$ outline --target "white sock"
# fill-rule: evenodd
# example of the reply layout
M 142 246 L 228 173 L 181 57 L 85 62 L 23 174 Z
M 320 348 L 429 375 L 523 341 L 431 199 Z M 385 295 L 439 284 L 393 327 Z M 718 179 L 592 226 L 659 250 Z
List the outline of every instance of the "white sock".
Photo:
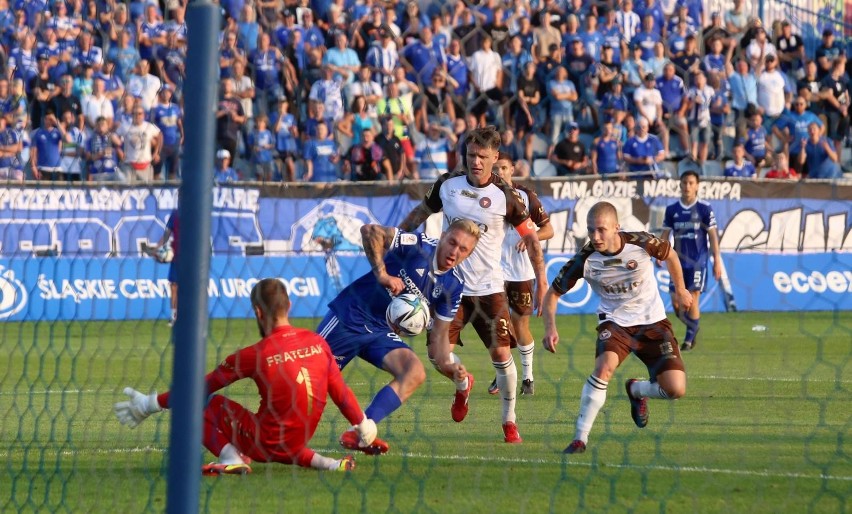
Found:
M 222 448 L 218 457 L 221 464 L 231 465 L 236 464 L 241 464 L 244 462 L 241 456 L 239 451 L 236 447 L 229 443 Z
M 515 407 L 517 386 L 517 370 L 513 358 L 510 356 L 509 360 L 504 362 L 492 362 L 496 372 L 496 381 L 499 388 L 502 399 L 502 419 L 503 423 L 512 422 L 516 421 Z
M 608 382 L 602 380 L 591 375 L 587 380 L 583 387 L 579 412 L 576 424 L 576 429 L 575 438 L 587 443 L 589 434 L 592 428 L 597 415 L 605 402 L 607 390 Z
M 631 393 L 634 397 L 639 398 L 647 397 L 657 399 L 668 399 L 669 397 L 659 384 L 659 383 L 653 383 L 649 381 L 636 381 L 631 386 Z
M 459 381 L 454 381 L 455 386 L 457 391 L 465 391 L 469 385 L 469 381 L 466 376 L 463 380 Z M 450 358 L 454 364 L 461 364 L 461 359 L 453 352 L 450 353 Z
M 315 452 L 310 464 L 312 468 L 316 469 L 325 470 L 329 470 L 333 471 L 338 469 L 341 461 L 323 456 Z
M 533 363 L 535 342 L 533 341 L 526 345 L 518 345 L 522 367 L 522 379 L 533 381 Z
M 177 309 L 171 309 L 171 318 L 172 320 L 176 320 L 177 316 Z

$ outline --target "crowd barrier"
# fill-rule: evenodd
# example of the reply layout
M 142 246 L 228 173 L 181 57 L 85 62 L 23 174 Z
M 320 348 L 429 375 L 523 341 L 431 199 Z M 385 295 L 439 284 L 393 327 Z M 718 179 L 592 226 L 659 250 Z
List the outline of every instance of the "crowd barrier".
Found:
M 30 320 L 166 319 L 169 312 L 168 266 L 146 255 L 146 248 L 158 240 L 178 199 L 176 187 L 86 186 L 66 188 L 32 187 L 0 187 L 0 320 Z M 398 185 L 368 184 L 233 186 L 214 188 L 211 274 L 208 286 L 212 318 L 251 316 L 248 294 L 256 279 L 273 276 L 285 279 L 294 298 L 293 317 L 323 316 L 326 303 L 346 284 L 369 269 L 361 251 L 359 227 L 365 223 L 397 224 L 422 199 L 430 184 L 417 182 Z M 852 239 L 850 213 L 851 185 L 825 183 L 761 182 L 720 180 L 701 182 L 700 195 L 714 206 L 719 227 L 723 257 L 730 285 L 726 291 L 710 277 L 703 301 L 705 312 L 732 308 L 767 311 L 852 310 Z M 680 198 L 677 180 L 604 181 L 592 178 L 579 180 L 541 180 L 529 183 L 550 214 L 555 236 L 544 245 L 549 279 L 586 239 L 585 216 L 592 204 L 604 198 L 618 208 L 623 229 L 660 231 L 665 206 Z M 594 313 L 597 301 L 583 282 L 561 299 L 559 313 Z M 426 231 L 436 237 L 440 231 L 441 215 L 435 215 L 426 222 Z M 668 274 L 663 267 L 657 271 L 662 292 L 667 292 Z

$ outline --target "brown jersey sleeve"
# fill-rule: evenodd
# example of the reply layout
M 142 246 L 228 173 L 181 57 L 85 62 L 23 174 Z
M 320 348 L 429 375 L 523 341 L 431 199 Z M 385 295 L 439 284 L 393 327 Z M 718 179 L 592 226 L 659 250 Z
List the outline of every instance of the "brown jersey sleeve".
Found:
M 586 260 L 595 250 L 591 243 L 592 242 L 588 242 L 561 268 L 556 278 L 552 281 L 551 286 L 554 291 L 560 296 L 565 294 L 572 289 L 578 280 L 583 278 L 584 266 Z
M 536 225 L 536 226 L 541 227 L 545 225 L 549 222 L 549 215 L 544 208 L 536 193 L 528 188 L 523 186 L 516 186 L 516 188 L 525 192 L 526 192 L 529 200 L 529 204 L 528 208 L 531 218 Z
M 506 197 L 506 214 L 505 216 L 506 222 L 517 228 L 525 223 L 530 217 L 530 213 L 521 196 L 517 190 L 508 184 L 496 175 L 492 175 L 492 183 L 501 189 Z
M 624 244 L 631 244 L 639 246 L 649 254 L 653 258 L 661 260 L 665 260 L 668 256 L 671 249 L 671 244 L 667 241 L 662 240 L 647 232 L 620 232 Z
M 447 173 L 440 176 L 434 183 L 427 192 L 424 198 L 423 202 L 433 213 L 440 212 L 443 208 L 443 204 L 440 195 L 440 190 L 445 181 L 450 178 L 458 176 L 463 174 L 463 172 L 457 172 Z

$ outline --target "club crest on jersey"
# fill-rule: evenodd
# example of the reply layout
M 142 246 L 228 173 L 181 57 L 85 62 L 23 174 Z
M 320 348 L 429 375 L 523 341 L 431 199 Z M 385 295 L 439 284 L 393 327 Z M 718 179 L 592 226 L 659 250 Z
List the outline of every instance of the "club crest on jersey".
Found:
M 636 270 L 638 266 L 638 262 L 635 260 L 630 259 L 626 264 L 626 269 L 631 270 L 629 271 L 634 271 Z
M 611 332 L 607 329 L 602 330 L 599 335 L 599 340 L 607 340 L 612 336 Z
M 461 190 L 460 193 L 462 196 L 475 199 L 476 198 L 478 198 L 478 194 L 474 192 L 466 190 Z
M 441 284 L 437 284 L 434 288 L 431 294 L 433 298 L 438 298 L 442 293 L 442 288 Z
M 479 204 L 482 208 L 486 209 L 490 207 L 491 203 L 491 199 L 487 197 L 484 197 L 479 200 Z

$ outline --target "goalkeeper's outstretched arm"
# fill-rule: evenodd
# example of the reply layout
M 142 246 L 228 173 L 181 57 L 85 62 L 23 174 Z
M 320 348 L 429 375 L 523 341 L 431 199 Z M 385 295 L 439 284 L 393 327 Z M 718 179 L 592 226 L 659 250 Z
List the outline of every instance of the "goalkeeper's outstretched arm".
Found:
M 129 397 L 129 400 L 116 403 L 114 406 L 114 411 L 120 423 L 128 426 L 132 429 L 136 427 L 143 421 L 152 414 L 159 412 L 163 410 L 159 404 L 156 392 L 146 395 L 130 387 L 126 387 L 123 392 Z

